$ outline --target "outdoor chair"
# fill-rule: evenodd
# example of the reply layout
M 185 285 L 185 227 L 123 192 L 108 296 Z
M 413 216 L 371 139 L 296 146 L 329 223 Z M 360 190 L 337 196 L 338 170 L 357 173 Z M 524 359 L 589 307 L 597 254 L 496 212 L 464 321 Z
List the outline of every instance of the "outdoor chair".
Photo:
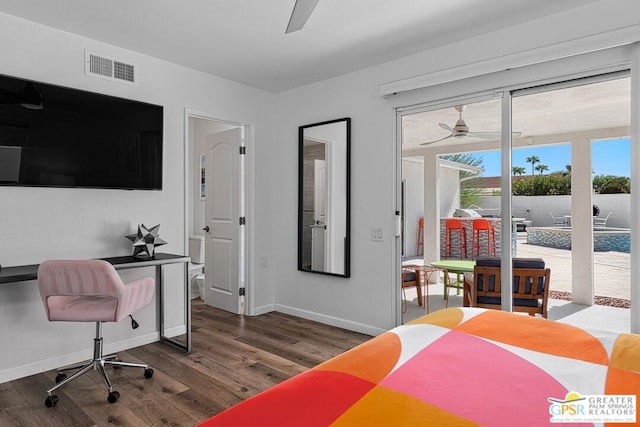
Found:
M 513 298 L 513 312 L 526 312 L 532 316 L 539 313 L 542 317 L 547 318 L 547 311 L 550 275 L 550 269 L 545 267 L 545 261 L 539 258 L 513 258 L 513 282 L 512 286 Z M 484 258 L 477 260 L 474 269 L 473 285 L 469 291 L 470 295 L 471 306 L 501 310 L 501 260 L 497 258 Z
M 555 226 L 567 226 L 567 218 L 563 216 L 559 217 L 558 216 L 554 216 L 552 212 L 550 211 L 549 213 L 552 219 L 552 225 Z
M 429 282 L 433 274 L 438 274 L 443 273 L 443 279 L 447 285 L 448 283 L 448 275 L 447 270 L 426 265 L 403 265 L 402 270 L 403 313 L 407 311 L 407 304 L 405 288 L 408 287 L 415 287 L 417 292 L 417 299 L 420 306 L 424 305 L 428 314 L 429 312 L 429 289 L 428 291 Z M 422 284 L 425 285 L 426 294 L 423 296 Z
M 607 222 L 612 213 L 613 212 L 609 212 L 607 216 L 603 218 L 604 217 L 599 217 L 595 216 L 593 219 L 593 223 L 594 227 L 605 227 L 607 226 Z

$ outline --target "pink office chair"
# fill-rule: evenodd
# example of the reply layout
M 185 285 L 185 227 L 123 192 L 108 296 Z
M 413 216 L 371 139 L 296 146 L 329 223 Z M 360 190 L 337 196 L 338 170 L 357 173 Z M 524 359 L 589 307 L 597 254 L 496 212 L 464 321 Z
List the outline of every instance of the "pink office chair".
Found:
M 54 407 L 58 401 L 58 397 L 52 393 L 60 387 L 91 370 L 98 370 L 108 390 L 108 403 L 116 403 L 120 394 L 114 390 L 104 368 L 107 363 L 115 368 L 124 367 L 136 367 L 143 368 L 145 378 L 153 377 L 153 370 L 145 364 L 119 362 L 116 355 L 103 356 L 102 323 L 120 321 L 151 301 L 155 287 L 153 278 L 145 278 L 125 285 L 112 265 L 103 260 L 50 260 L 42 263 L 38 269 L 38 282 L 40 292 L 49 321 L 96 322 L 96 336 L 94 340 L 93 358 L 86 362 L 59 369 L 56 378 L 56 386 L 47 391 L 48 395 L 45 402 L 46 407 Z M 76 370 L 69 378 L 63 371 Z M 133 329 L 139 325 L 131 317 Z

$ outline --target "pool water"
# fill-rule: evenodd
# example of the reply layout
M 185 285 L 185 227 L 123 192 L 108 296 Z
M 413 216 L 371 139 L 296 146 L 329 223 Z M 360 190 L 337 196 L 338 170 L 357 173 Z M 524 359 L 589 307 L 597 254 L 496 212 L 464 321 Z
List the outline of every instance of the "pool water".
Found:
M 571 249 L 571 227 L 527 227 L 527 243 L 535 245 L 564 249 Z M 594 228 L 594 252 L 606 252 L 610 251 L 630 253 L 630 229 L 612 228 L 604 227 L 606 228 Z

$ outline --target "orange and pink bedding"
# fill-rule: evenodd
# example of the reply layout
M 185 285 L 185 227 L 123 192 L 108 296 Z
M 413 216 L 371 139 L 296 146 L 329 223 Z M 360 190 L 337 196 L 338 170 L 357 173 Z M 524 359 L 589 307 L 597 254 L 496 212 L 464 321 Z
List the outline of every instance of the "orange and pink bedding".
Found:
M 591 332 L 569 325 L 524 315 L 474 308 L 452 308 L 436 312 L 396 328 L 253 397 L 203 422 L 201 426 L 462 426 L 470 425 L 536 426 L 550 425 L 550 397 L 561 400 L 570 395 L 640 395 L 640 335 Z

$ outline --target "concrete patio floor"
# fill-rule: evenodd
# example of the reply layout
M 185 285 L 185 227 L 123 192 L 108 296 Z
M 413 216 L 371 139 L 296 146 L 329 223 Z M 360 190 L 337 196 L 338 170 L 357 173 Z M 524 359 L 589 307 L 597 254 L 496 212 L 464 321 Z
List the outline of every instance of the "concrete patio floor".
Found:
M 575 304 L 570 301 L 549 298 L 548 319 L 554 320 L 593 330 L 606 330 L 618 332 L 630 332 L 630 309 L 598 305 L 591 306 Z M 629 300 L 630 288 L 629 272 L 630 266 L 630 254 L 615 252 L 596 252 L 594 255 L 595 295 Z M 544 259 L 546 264 L 551 270 L 550 291 L 571 292 L 571 250 L 544 247 L 527 244 L 525 235 L 518 235 L 517 257 L 539 257 Z M 407 301 L 406 310 L 403 314 L 403 323 L 426 314 L 426 308 L 417 305 L 417 295 L 415 289 L 407 288 L 403 291 Z M 445 307 L 442 283 L 428 285 L 429 299 L 429 313 Z M 455 290 L 450 290 L 449 307 L 462 307 L 462 294 L 456 295 Z M 408 262 L 414 263 L 420 260 L 413 259 Z
M 630 299 L 630 254 L 618 252 L 594 252 L 594 271 L 595 295 L 624 299 Z M 560 249 L 526 244 L 526 235 L 519 233 L 518 238 L 517 257 L 539 257 L 545 260 L 546 265 L 551 269 L 551 285 L 550 290 L 566 292 L 571 292 L 571 251 L 566 249 Z

